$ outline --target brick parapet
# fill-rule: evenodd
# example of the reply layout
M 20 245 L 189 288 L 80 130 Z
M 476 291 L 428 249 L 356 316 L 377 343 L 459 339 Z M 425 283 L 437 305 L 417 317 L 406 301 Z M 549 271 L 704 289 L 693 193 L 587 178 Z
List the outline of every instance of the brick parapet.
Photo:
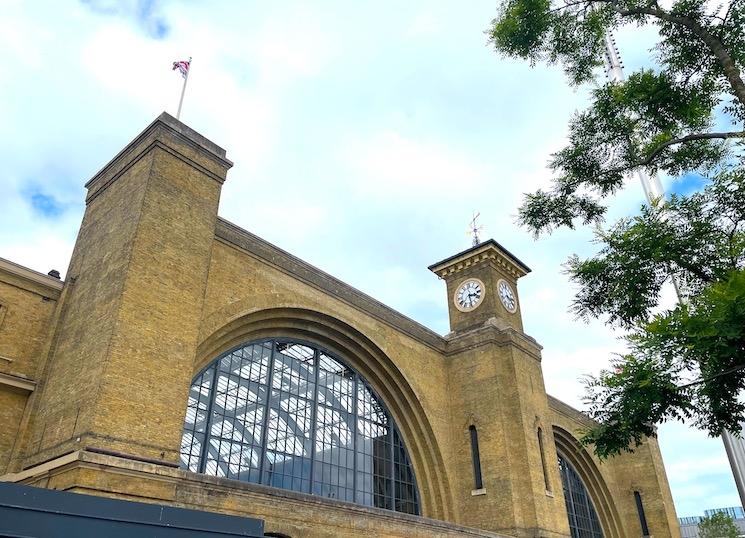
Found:
M 225 150 L 168 114 L 164 112 L 87 182 L 85 186 L 88 190 L 86 205 L 102 193 L 108 186 L 148 154 L 155 148 L 163 150 L 221 184 L 225 181 L 227 171 L 232 167 L 233 163 L 227 159 Z

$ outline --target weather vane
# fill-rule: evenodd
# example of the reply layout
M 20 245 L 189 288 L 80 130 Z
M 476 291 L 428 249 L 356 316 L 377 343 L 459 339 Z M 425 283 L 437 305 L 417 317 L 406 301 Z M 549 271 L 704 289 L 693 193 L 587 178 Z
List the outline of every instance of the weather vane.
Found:
M 480 215 L 480 212 L 474 212 L 473 217 L 469 225 L 469 229 L 468 234 L 472 235 L 472 246 L 479 246 L 480 242 L 478 233 L 483 230 L 483 226 L 477 225 L 477 220 Z

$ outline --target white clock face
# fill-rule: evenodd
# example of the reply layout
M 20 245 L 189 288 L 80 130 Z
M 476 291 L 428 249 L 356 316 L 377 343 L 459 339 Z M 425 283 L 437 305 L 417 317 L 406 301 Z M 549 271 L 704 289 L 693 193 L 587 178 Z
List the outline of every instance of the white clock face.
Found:
M 507 311 L 511 313 L 515 313 L 517 309 L 517 300 L 513 291 L 510 285 L 504 280 L 500 279 L 497 284 L 498 290 L 498 294 L 503 305 Z
M 469 279 L 460 284 L 455 293 L 454 301 L 457 308 L 462 311 L 469 311 L 475 309 L 482 301 L 484 297 L 484 283 L 477 279 Z

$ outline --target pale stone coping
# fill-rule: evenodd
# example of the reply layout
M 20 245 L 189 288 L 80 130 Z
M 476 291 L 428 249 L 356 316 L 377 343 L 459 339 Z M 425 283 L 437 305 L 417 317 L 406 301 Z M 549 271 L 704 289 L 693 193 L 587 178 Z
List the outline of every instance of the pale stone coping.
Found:
M 62 280 L 54 278 L 21 265 L 6 259 L 0 257 L 0 276 L 4 273 L 12 275 L 26 281 L 48 288 L 57 292 L 62 290 L 64 283 Z
M 475 264 L 491 260 L 495 261 L 517 279 L 531 272 L 531 269 L 505 248 L 492 238 L 486 241 L 459 253 L 449 257 L 428 267 L 433 272 L 441 278 Z
M 379 320 L 443 354 L 450 355 L 495 340 L 490 335 L 488 339 L 476 333 L 491 329 L 500 333 L 499 340 L 501 344 L 512 343 L 539 361 L 541 347 L 533 338 L 510 327 L 500 327 L 498 320 L 487 320 L 484 325 L 463 333 L 450 333 L 444 337 L 351 286 L 244 229 L 218 216 L 215 235 L 217 239 L 250 254 L 295 278 L 349 304 L 362 312 Z M 469 341 L 475 337 L 479 341 Z
M 366 314 L 375 318 L 410 336 L 424 344 L 442 353 L 445 348 L 445 338 L 423 325 L 325 272 L 244 229 L 218 216 L 216 227 L 216 237 L 224 242 L 244 250 L 299 280 L 343 301 Z
M 199 133 L 184 123 L 164 111 L 158 117 L 155 121 L 159 121 L 167 125 L 171 128 L 209 152 L 221 158 L 232 165 L 232 162 L 226 160 L 226 150 Z
M 210 141 L 195 131 L 168 114 L 164 112 L 130 142 L 112 159 L 91 178 L 85 185 L 88 190 L 85 204 L 89 204 L 130 168 L 154 148 L 158 148 L 181 160 L 221 184 L 225 181 L 225 176 L 208 169 L 163 142 L 162 137 L 158 134 L 165 131 L 185 145 L 197 150 L 217 164 L 222 170 L 226 171 L 234 165 L 225 156 L 225 150 Z
M 486 495 L 486 488 L 481 488 L 479 489 L 475 489 L 471 491 L 471 496 L 479 496 Z
M 204 150 L 214 158 L 219 163 L 226 168 L 232 167 L 233 163 L 226 158 L 226 151 L 222 148 L 175 118 L 166 112 L 163 112 L 131 141 L 104 166 L 84 185 L 88 188 L 104 173 L 125 156 L 139 143 L 149 135 L 154 129 L 160 125 L 164 126 L 173 132 L 183 141 L 188 144 L 198 148 Z
M 33 392 L 36 387 L 36 382 L 32 380 L 22 377 L 10 374 L 0 372 L 0 384 L 22 390 L 28 392 Z
M 0 475 L 0 482 L 10 482 L 17 483 L 41 475 L 58 468 L 62 467 L 80 459 L 80 455 L 81 451 L 75 451 L 43 463 L 26 470 L 15 473 L 9 473 L 4 475 Z
M 23 471 L 0 476 L 0 482 L 21 482 L 48 475 L 62 468 L 78 463 L 82 466 L 92 465 L 100 472 L 110 471 L 140 479 L 168 480 L 176 482 L 189 483 L 205 487 L 211 487 L 226 493 L 265 495 L 285 502 L 316 506 L 320 509 L 342 510 L 361 517 L 367 517 L 397 521 L 431 529 L 435 537 L 438 530 L 455 531 L 465 535 L 487 538 L 508 538 L 506 535 L 449 522 L 327 498 L 319 496 L 224 478 L 190 472 L 152 463 L 142 462 L 126 458 L 78 450 Z M 201 507 L 209 511 L 211 507 Z
M 549 408 L 568 417 L 569 418 L 593 427 L 599 423 L 586 414 L 553 396 L 547 394 L 548 404 L 549 402 Z

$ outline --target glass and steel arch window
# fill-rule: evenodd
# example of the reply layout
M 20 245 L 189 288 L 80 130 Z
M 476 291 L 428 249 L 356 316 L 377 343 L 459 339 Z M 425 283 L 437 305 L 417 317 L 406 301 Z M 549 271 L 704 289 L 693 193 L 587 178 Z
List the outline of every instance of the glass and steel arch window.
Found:
M 401 435 L 382 401 L 362 377 L 342 360 L 315 346 L 294 341 L 276 339 L 254 342 L 240 347 L 216 359 L 195 377 L 191 386 L 181 446 L 181 467 L 196 472 L 282 488 L 413 514 L 420 513 L 414 475 Z
M 572 538 L 603 538 L 603 532 L 596 512 L 589 494 L 575 468 L 564 458 L 559 453 L 558 461 Z

